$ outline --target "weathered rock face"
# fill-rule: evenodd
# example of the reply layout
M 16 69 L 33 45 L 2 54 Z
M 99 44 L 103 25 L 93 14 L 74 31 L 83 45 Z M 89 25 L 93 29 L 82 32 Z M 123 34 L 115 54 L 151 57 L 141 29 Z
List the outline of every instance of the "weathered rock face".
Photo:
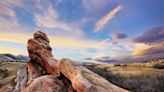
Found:
M 86 68 L 82 66 L 76 65 L 73 63 L 68 59 L 62 59 L 61 61 L 57 61 L 57 60 L 53 58 L 51 51 L 52 50 L 49 44 L 49 40 L 45 33 L 39 31 L 35 33 L 34 34 L 34 38 L 28 40 L 27 47 L 29 54 L 30 60 L 28 63 L 26 68 L 24 69 L 19 70 L 17 74 L 17 78 L 12 81 L 8 84 L 4 85 L 0 90 L 0 92 L 128 92 L 128 91 L 119 87 L 114 85 L 103 78 L 99 75 L 94 73 Z
M 30 85 L 23 90 L 21 91 L 24 92 L 67 92 L 68 88 L 69 88 L 68 85 L 65 84 L 64 81 L 54 77 L 53 75 L 44 75 L 46 76 L 42 76 L 35 79 L 30 83 Z
M 55 76 L 59 76 L 59 72 L 56 66 L 57 64 L 56 65 L 57 61 L 53 58 L 53 56 L 51 52 L 51 47 L 49 45 L 49 40 L 45 34 L 43 32 L 39 31 L 35 33 L 34 34 L 34 39 L 30 39 L 28 40 L 28 44 L 27 49 L 28 47 L 29 56 L 31 60 L 29 61 L 33 62 L 33 61 L 41 64 L 46 71 L 46 72 Z

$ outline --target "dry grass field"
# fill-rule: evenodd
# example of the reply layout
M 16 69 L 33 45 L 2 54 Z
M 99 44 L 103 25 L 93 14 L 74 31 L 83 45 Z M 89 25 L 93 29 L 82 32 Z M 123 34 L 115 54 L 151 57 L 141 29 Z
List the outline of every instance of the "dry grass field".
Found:
M 94 72 L 97 73 L 108 80 L 114 84 L 129 90 L 135 92 L 164 92 L 164 60 L 162 59 L 158 61 L 154 61 L 147 63 L 136 63 L 112 64 L 101 64 L 85 66 L 87 67 Z
M 4 83 L 5 84 L 10 81 L 17 76 L 16 75 L 16 74 L 18 70 L 25 67 L 26 65 L 26 63 L 16 62 L 4 62 L 0 61 L 0 85 L 1 87 Z
M 109 81 L 116 85 L 134 92 L 164 92 L 164 59 L 162 59 L 158 61 L 154 61 L 146 63 L 129 63 L 111 64 L 97 64 L 87 65 L 85 66 L 94 72 L 97 73 L 108 80 Z M 17 74 L 18 69 L 24 68 L 26 65 L 26 63 L 16 62 L 0 62 L 0 85 L 1 87 L 4 83 L 5 84 L 11 80 L 16 77 L 16 72 Z

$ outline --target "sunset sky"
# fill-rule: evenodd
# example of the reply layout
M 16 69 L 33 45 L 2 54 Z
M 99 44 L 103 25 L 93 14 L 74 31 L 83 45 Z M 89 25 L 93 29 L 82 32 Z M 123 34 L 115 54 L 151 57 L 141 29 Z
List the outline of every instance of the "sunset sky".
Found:
M 50 43 L 53 49 L 54 58 L 55 57 L 59 59 L 63 57 L 70 58 L 74 60 L 81 60 L 88 57 L 97 58 L 102 57 L 106 57 L 131 56 L 138 57 L 143 56 L 147 57 L 151 56 L 158 57 L 164 57 L 164 0 L 0 0 L 0 53 L 10 53 L 16 55 L 22 54 L 27 56 L 26 44 L 28 39 L 32 37 L 32 35 L 35 31 L 40 30 L 46 33 L 50 39 Z

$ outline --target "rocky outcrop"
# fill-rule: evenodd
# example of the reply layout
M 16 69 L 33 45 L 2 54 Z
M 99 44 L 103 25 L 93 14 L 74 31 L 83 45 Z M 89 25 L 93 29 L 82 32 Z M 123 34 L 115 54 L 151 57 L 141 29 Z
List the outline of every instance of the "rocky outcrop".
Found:
M 29 54 L 30 59 L 28 63 L 26 68 L 24 69 L 19 70 L 17 74 L 17 78 L 5 85 L 0 89 L 0 92 L 128 92 L 128 91 L 117 86 L 109 82 L 99 75 L 91 71 L 84 67 L 79 65 L 75 65 L 71 60 L 67 59 L 62 59 L 61 61 L 57 61 L 53 56 L 51 52 L 51 48 L 49 44 L 50 42 L 48 38 L 44 32 L 39 31 L 35 33 L 34 34 L 34 38 L 28 40 L 27 47 Z

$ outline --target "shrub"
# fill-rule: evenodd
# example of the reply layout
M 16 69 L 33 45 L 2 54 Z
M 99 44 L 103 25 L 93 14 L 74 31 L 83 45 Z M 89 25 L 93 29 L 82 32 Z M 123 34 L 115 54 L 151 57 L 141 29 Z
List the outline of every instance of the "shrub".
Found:
M 153 65 L 154 68 L 159 69 L 164 69 L 164 64 L 157 64 Z
M 114 64 L 114 66 L 115 66 L 118 67 L 116 66 L 121 66 L 121 64 Z

